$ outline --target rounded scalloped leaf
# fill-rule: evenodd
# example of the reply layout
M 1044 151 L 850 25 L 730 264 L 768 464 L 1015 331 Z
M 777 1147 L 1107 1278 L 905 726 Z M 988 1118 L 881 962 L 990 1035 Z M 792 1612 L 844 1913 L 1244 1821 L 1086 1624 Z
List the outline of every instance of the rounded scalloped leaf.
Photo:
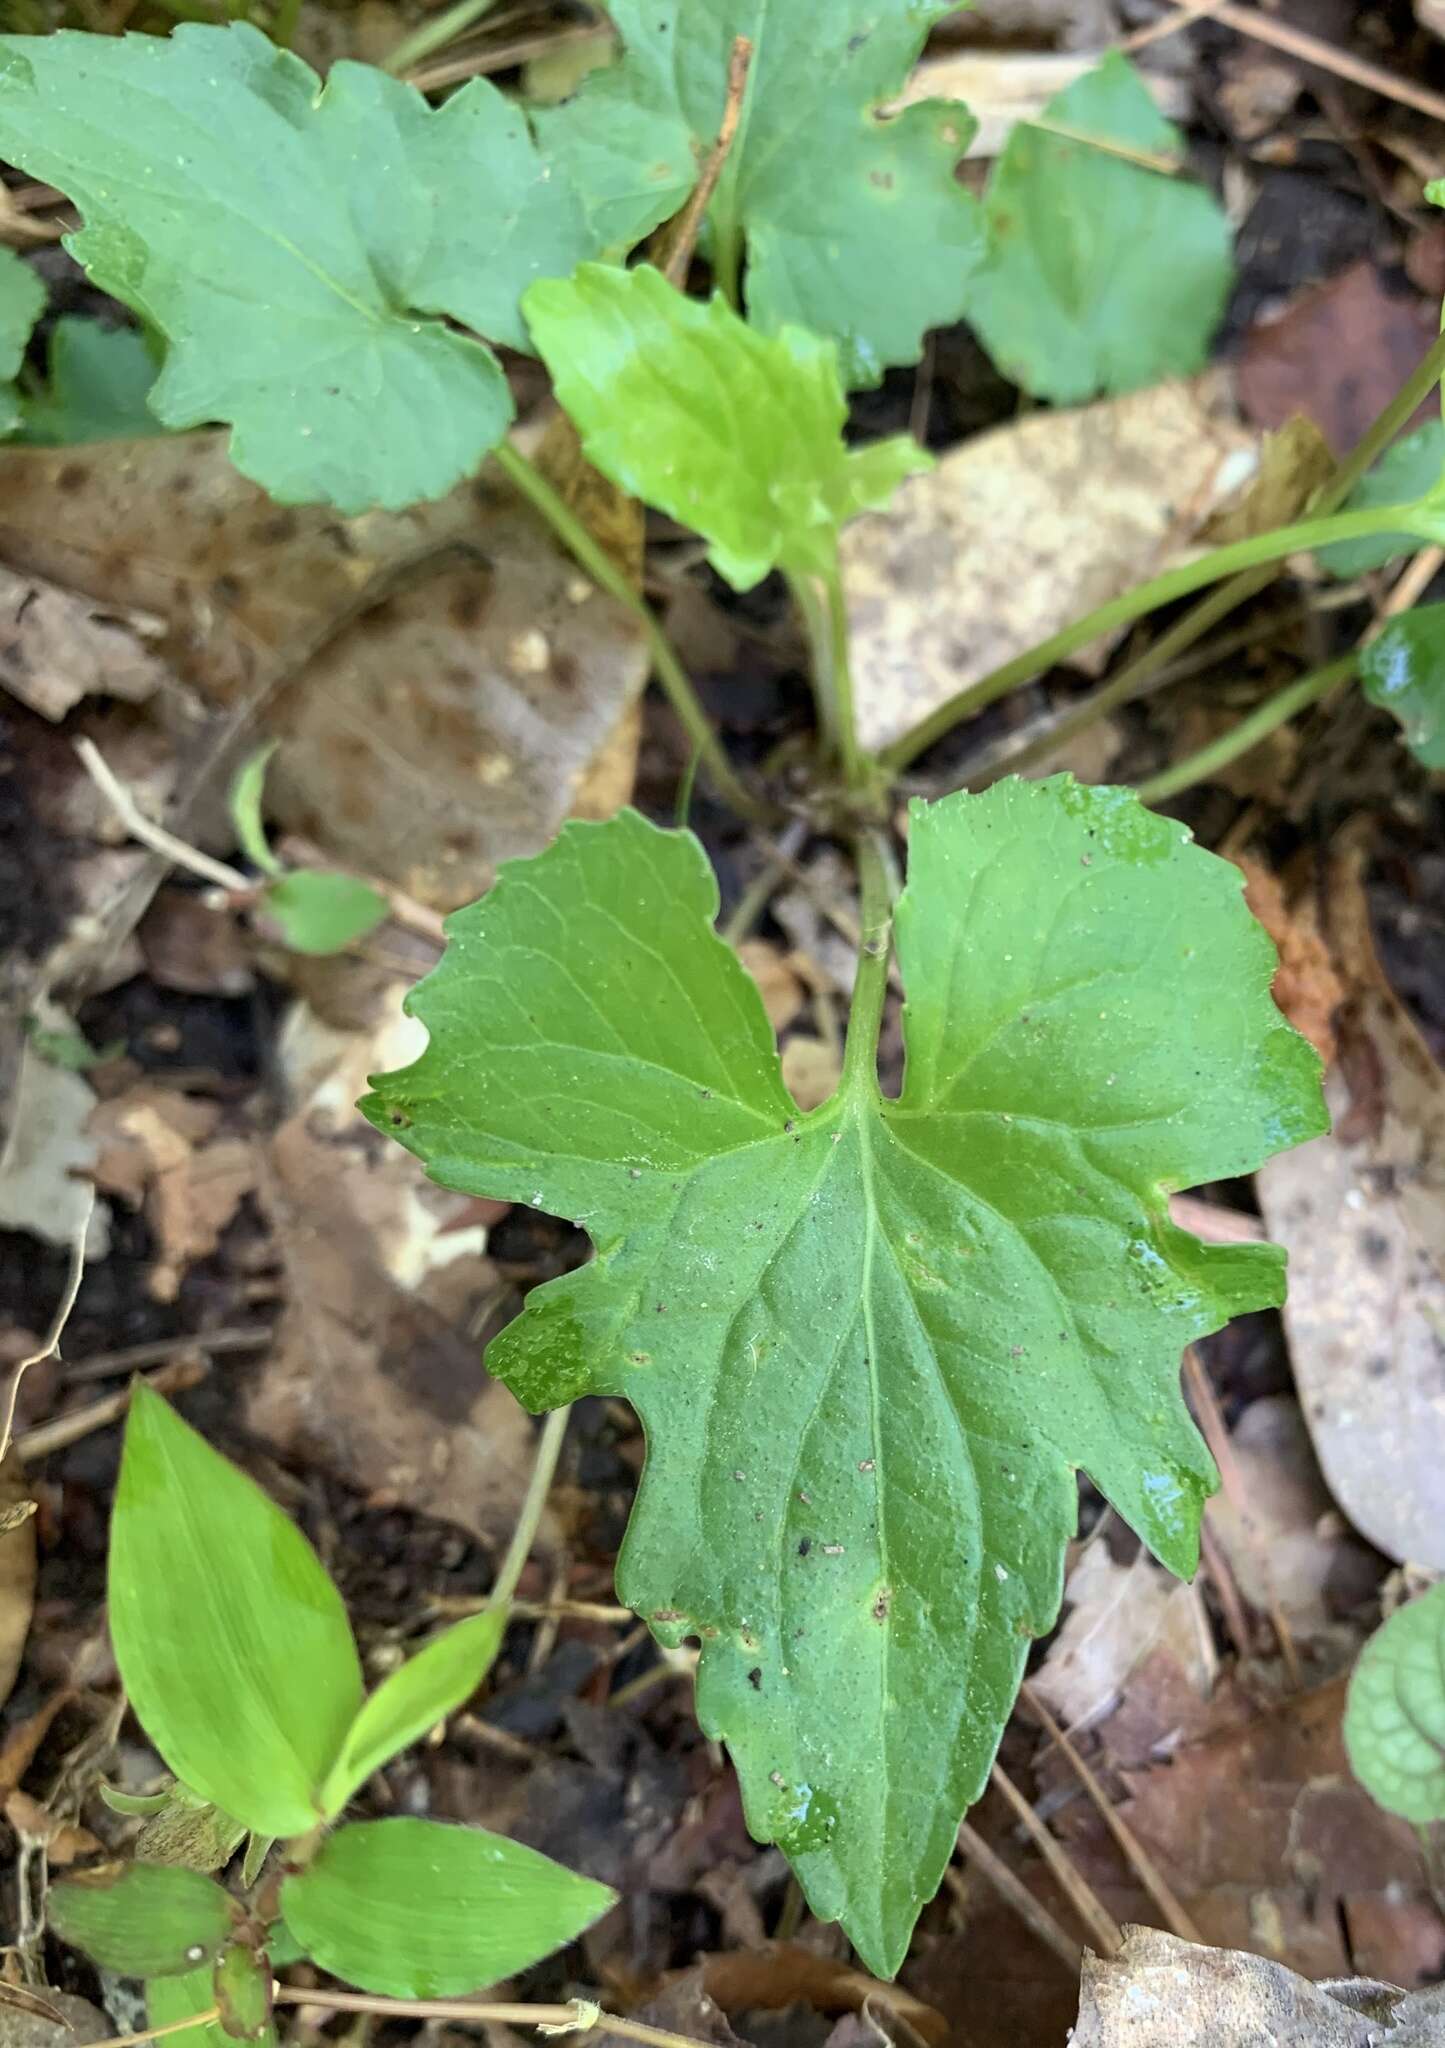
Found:
M 1354 1774 L 1379 1805 L 1407 1820 L 1422 1825 L 1445 1818 L 1445 1585 L 1445 1581 L 1399 1610 L 1375 1633 L 1361 1654 L 1350 1683 L 1344 1722 L 1344 1736 Z

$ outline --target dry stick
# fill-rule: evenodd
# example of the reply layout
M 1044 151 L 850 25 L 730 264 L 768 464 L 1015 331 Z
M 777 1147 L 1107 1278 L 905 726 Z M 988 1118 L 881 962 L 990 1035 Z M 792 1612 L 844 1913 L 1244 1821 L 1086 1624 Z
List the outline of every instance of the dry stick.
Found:
M 1100 1781 L 1032 1685 L 1025 1680 L 1020 1694 L 1066 1757 L 1118 1845 L 1176 1936 L 1197 1945 L 1205 1945 L 1202 1935 L 1136 1835 L 1117 1812 Z
M 1082 1949 L 989 1844 L 965 1821 L 959 1826 L 958 1849 L 975 1866 L 1042 1944 L 1052 1950 L 1071 1973 L 1077 1974 L 1082 1964 Z M 945 1870 L 945 1879 L 957 1896 L 966 1897 L 966 1889 L 960 1874 L 951 1863 Z
M 1239 1518 L 1265 1592 L 1266 1606 L 1292 1686 L 1298 1689 L 1303 1684 L 1303 1675 L 1292 1633 L 1276 1593 L 1267 1548 L 1255 1524 L 1247 1486 L 1240 1470 L 1215 1392 L 1194 1346 L 1188 1346 L 1184 1353 L 1184 1379 L 1202 1433 L 1220 1473 L 1223 1490 Z
M 134 1385 L 82 1406 L 24 1432 L 16 1439 L 15 1450 L 22 1463 L 32 1464 L 123 1418 L 130 1405 Z M 186 1390 L 206 1379 L 208 1368 L 197 1359 L 180 1359 L 143 1378 L 142 1383 L 158 1393 L 169 1394 Z
M 549 2035 L 583 2033 L 599 2027 L 618 2035 L 659 2048 L 699 2048 L 689 2037 L 611 2014 L 592 2001 L 578 1999 L 564 2005 L 485 2003 L 460 2000 L 397 2000 L 369 1994 L 276 1985 L 274 1994 L 276 2002 L 409 2019 L 450 2019 L 532 2026 Z M 100 2048 L 114 2048 L 114 2044 L 100 2044 Z
M 991 1781 L 1007 1801 L 1104 1956 L 1115 1955 L 1123 1945 L 1122 1930 L 1057 1839 L 1052 1835 L 1031 1804 L 997 1763 L 991 1769 Z
M 81 1384 L 132 1372 L 194 1354 L 222 1355 L 264 1349 L 275 1341 L 274 1329 L 250 1329 L 238 1327 L 163 1339 L 98 1354 L 65 1365 L 63 1377 L 67 1385 Z
M 741 35 L 734 39 L 729 60 L 725 103 L 717 137 L 696 187 L 676 220 L 664 231 L 668 253 L 660 266 L 669 282 L 679 289 L 683 287 L 703 220 L 729 156 L 739 126 L 754 48 L 751 38 Z
M 13 1427 L 21 1382 L 29 1369 L 55 1355 L 77 1298 L 83 1278 L 85 1247 L 94 1208 L 95 1197 L 93 1188 L 88 1191 L 83 1214 L 72 1242 L 66 1285 L 46 1338 L 40 1348 L 20 1360 L 11 1371 L 3 1422 L 0 1426 L 0 1461 L 9 1452 L 13 1438 Z
M 1445 121 L 1445 97 L 1317 36 L 1230 0 L 1185 0 L 1176 14 L 1126 39 L 1120 47 L 1131 51 L 1183 28 L 1202 18 L 1213 20 L 1243 36 L 1257 40 L 1441 121 Z
M 1252 1656 L 1254 1647 L 1243 1601 L 1234 1572 L 1214 1533 L 1207 1510 L 1201 1526 L 1201 1556 L 1203 1566 L 1216 1591 L 1223 1613 L 1226 1629 L 1240 1659 L 1247 1662 Z
M 214 2006 L 208 2010 L 188 2018 L 133 2033 L 108 2038 L 97 2044 L 95 2048 L 137 2048 L 139 2044 L 173 2035 L 191 2028 L 209 2025 L 220 2017 L 220 2007 Z
M 230 865 L 220 862 L 176 837 L 141 811 L 133 795 L 114 774 L 93 742 L 86 737 L 74 741 L 75 750 L 84 767 L 132 836 L 174 864 L 190 871 L 232 893 L 252 894 L 253 885 L 248 877 Z

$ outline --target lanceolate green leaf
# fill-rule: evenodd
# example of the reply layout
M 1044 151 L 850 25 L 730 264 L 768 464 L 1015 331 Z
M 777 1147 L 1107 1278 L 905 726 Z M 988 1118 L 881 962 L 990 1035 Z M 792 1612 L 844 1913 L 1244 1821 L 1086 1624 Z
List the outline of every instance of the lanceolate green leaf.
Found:
M 1167 164 L 1182 158 L 1182 137 L 1162 116 L 1127 58 L 1115 53 L 1049 103 L 1039 123 L 1018 122 L 995 168 L 986 199 L 989 255 L 968 286 L 966 312 L 1002 371 L 1032 394 L 1065 405 L 1105 392 L 1122 393 L 1202 366 L 1232 279 L 1231 231 L 1223 210 L 1204 188 L 1169 173 Z M 1164 158 L 1166 168 L 1149 168 L 1134 157 Z
M 11 250 L 0 246 L 0 437 L 13 433 L 21 423 L 20 400 L 12 384 L 22 362 L 30 334 L 45 305 L 45 289 L 37 273 Z
M 1391 712 L 1400 722 L 1406 742 L 1426 768 L 1445 769 L 1445 603 L 1415 608 L 1396 618 L 1360 654 L 1360 671 L 1364 692 L 1371 702 Z
M 338 1813 L 366 1778 L 396 1753 L 419 1738 L 472 1695 L 494 1660 L 507 1625 L 507 1609 L 498 1607 L 453 1625 L 405 1662 L 365 1701 L 349 1732 L 323 1791 L 323 1803 L 328 1814 Z
M 230 422 L 236 465 L 282 501 L 326 500 L 349 512 L 438 496 L 470 471 L 506 428 L 512 408 L 503 372 L 487 347 L 445 324 L 445 315 L 495 340 L 526 346 L 519 295 L 536 276 L 567 272 L 591 249 L 578 200 L 538 157 L 522 114 L 485 80 L 474 80 L 434 112 L 415 90 L 363 64 L 336 63 L 323 87 L 309 67 L 245 23 L 222 29 L 188 23 L 171 35 L 0 37 L 0 155 L 60 187 L 79 207 L 86 225 L 67 242 L 95 282 L 144 315 L 171 346 L 150 404 L 168 427 Z
M 732 1747 L 753 1832 L 782 1843 L 819 1915 L 839 1918 L 873 1970 L 893 1971 L 952 1850 L 960 1813 L 981 1790 L 1033 1636 L 1052 1624 L 1081 1465 L 1172 1570 L 1193 1570 L 1201 1503 L 1215 1476 L 1177 1391 L 1181 1347 L 1238 1312 L 1280 1301 L 1284 1262 L 1273 1247 L 1207 1248 L 1170 1224 L 1168 1192 L 1239 1173 L 1324 1126 L 1317 1060 L 1271 1003 L 1272 946 L 1242 906 L 1239 875 L 1126 793 L 1057 780 L 913 807 L 909 881 L 897 913 L 909 1066 L 901 1100 L 882 1100 L 863 1061 L 833 1101 L 803 1117 L 788 1097 L 758 990 L 711 928 L 717 893 L 699 844 L 625 813 L 605 825 L 571 825 L 543 856 L 505 867 L 491 895 L 451 920 L 448 953 L 414 998 L 431 1043 L 416 1066 L 380 1080 L 366 1108 L 450 1186 L 530 1203 L 584 1223 L 599 1251 L 592 1266 L 540 1289 L 489 1353 L 490 1365 L 534 1408 L 601 1391 L 629 1398 L 645 1421 L 650 1456 L 618 1572 L 619 1591 L 666 1643 L 700 1637 L 699 1719 Z
M 1445 1819 L 1445 1586 L 1443 1582 L 1397 1611 L 1366 1644 L 1351 1680 L 1344 1723 L 1346 1745 L 1355 1775 L 1381 1807 L 1419 1825 Z
M 573 279 L 542 282 L 527 294 L 526 311 L 537 344 L 592 462 L 624 489 L 667 511 L 709 540 L 711 562 L 737 588 L 748 588 L 778 564 L 804 572 L 829 558 L 838 525 L 858 511 L 883 502 L 904 477 L 931 464 L 929 456 L 907 437 L 894 437 L 861 450 L 844 447 L 845 404 L 833 345 L 794 326 L 764 337 L 740 319 L 719 295 L 706 304 L 686 297 L 646 265 L 629 272 L 596 264 L 583 266 Z
M 170 1768 L 191 1788 L 258 1832 L 285 1838 L 304 1832 L 318 1821 L 320 1791 L 362 1700 L 361 1670 L 341 1599 L 305 1537 L 247 1476 L 213 1450 L 156 1395 L 141 1386 L 132 1402 L 113 1517 L 109 1569 L 109 1622 L 122 1680 L 142 1725 Z
M 130 1976 L 149 1977 L 185 1972 L 216 1956 L 233 1931 L 239 1912 L 225 1891 L 206 1876 L 175 1866 L 137 1862 L 106 1867 L 54 1885 L 48 1897 L 48 1915 L 56 1933 L 104 1967 Z
M 615 1895 L 606 1887 L 579 1876 L 531 1849 L 482 1830 L 416 1819 L 392 1819 L 343 1827 L 328 1839 L 313 1862 L 281 1887 L 284 1920 L 311 1958 L 345 1980 L 373 1993 L 406 1998 L 452 1997 L 483 1988 L 526 1967 L 578 1935 L 610 1906 Z
M 951 10 L 951 0 L 830 0 L 826 8 L 791 5 L 784 0 L 615 0 L 609 11 L 626 45 L 623 62 L 588 79 L 573 102 L 534 116 L 542 146 L 589 198 L 603 244 L 626 249 L 683 205 L 720 130 L 734 38 L 749 37 L 753 53 L 742 118 L 710 207 L 712 244 L 720 272 L 734 276 L 745 249 L 747 312 L 770 333 L 791 322 L 837 340 L 849 385 L 876 383 L 887 365 L 918 360 L 926 330 L 958 319 L 983 242 L 977 204 L 955 175 L 976 124 L 960 103 L 929 102 L 888 117 L 879 108 L 900 90 L 932 22 Z

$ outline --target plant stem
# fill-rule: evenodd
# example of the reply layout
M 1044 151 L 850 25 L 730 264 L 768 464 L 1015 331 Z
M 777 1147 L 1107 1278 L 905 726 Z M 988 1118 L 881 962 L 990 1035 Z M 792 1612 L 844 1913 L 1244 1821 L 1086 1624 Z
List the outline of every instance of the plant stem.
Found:
M 855 842 L 861 890 L 861 939 L 856 977 L 848 1021 L 841 1090 L 866 1090 L 869 1101 L 878 1095 L 877 1050 L 887 983 L 892 933 L 892 911 L 887 867 L 875 832 L 866 829 Z
M 1358 661 L 1358 649 L 1309 673 L 1265 699 L 1255 710 L 1213 741 L 1138 786 L 1138 796 L 1147 803 L 1167 800 L 1219 770 L 1254 747 L 1284 723 L 1354 674 Z
M 824 753 L 840 761 L 844 753 L 832 680 L 831 642 L 826 610 L 815 580 L 807 574 L 789 572 L 787 578 L 791 595 L 804 624 L 810 656 L 810 678 L 818 727 Z
M 532 2026 L 550 2034 L 581 2034 L 596 2028 L 658 2048 L 699 2048 L 693 2039 L 606 2012 L 595 2003 L 581 1999 L 562 2005 L 475 2002 L 464 2000 L 401 2000 L 371 1994 L 276 1985 L 276 2002 L 375 2014 L 410 2020 L 431 2018 Z M 114 2044 L 101 2044 L 101 2048 L 114 2048 Z
M 393 49 L 384 61 L 382 68 L 393 75 L 400 75 L 416 67 L 428 57 L 466 31 L 491 10 L 497 0 L 456 0 L 456 4 L 421 25 Z
M 1164 573 L 1110 601 L 958 693 L 879 757 L 887 768 L 899 770 L 964 718 L 1080 650 L 1094 640 L 1212 583 L 1336 542 L 1389 533 L 1409 533 L 1429 542 L 1437 539 L 1445 525 L 1445 515 L 1421 503 L 1315 518 L 1220 548 L 1195 561 Z
M 535 1459 L 526 1494 L 506 1553 L 494 1584 L 488 1596 L 488 1606 L 504 1606 L 510 1601 L 531 1553 L 555 1473 L 570 1414 L 570 1406 L 564 1406 L 548 1413 L 539 1438 Z
M 509 442 L 501 443 L 494 456 L 506 475 L 547 521 L 583 569 L 638 620 L 646 635 L 656 675 L 718 793 L 739 815 L 755 822 L 765 822 L 772 814 L 744 785 L 732 768 L 676 652 L 656 616 L 630 582 L 541 472 Z
M 835 710 L 841 763 L 849 789 L 858 792 L 868 789 L 871 778 L 871 763 L 859 745 L 846 602 L 837 542 L 835 537 L 822 578 L 828 638 L 829 679 Z

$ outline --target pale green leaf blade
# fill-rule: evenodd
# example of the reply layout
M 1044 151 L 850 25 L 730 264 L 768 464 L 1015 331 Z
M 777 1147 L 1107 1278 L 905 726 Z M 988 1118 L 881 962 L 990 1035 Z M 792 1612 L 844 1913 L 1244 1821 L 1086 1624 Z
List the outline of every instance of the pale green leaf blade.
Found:
M 177 2023 L 190 2016 L 214 2010 L 218 2003 L 213 1969 L 208 1966 L 180 1975 L 151 1979 L 146 1986 L 147 2015 L 151 2026 L 164 2027 Z M 171 2048 L 233 2048 L 232 2040 L 217 2019 L 193 2028 L 180 2030 L 166 2038 Z M 260 2038 L 265 2043 L 274 2045 L 276 2038 L 274 2026 L 267 2026 Z
M 805 1118 L 787 1100 L 756 988 L 709 927 L 717 902 L 697 843 L 629 817 L 571 829 L 544 856 L 506 868 L 491 897 L 451 921 L 448 954 L 414 999 L 431 1041 L 417 1066 L 380 1081 L 366 1108 L 449 1186 L 519 1198 L 584 1222 L 600 1253 L 591 1267 L 541 1288 L 489 1352 L 489 1365 L 534 1408 L 593 1392 L 625 1395 L 643 1415 L 650 1455 L 618 1572 L 619 1591 L 666 1643 L 700 1637 L 699 1719 L 733 1750 L 752 1831 L 783 1844 L 817 1913 L 841 1920 L 872 1969 L 892 1971 L 951 1851 L 960 1814 L 983 1786 L 1032 1636 L 1051 1626 L 1075 1511 L 1074 1466 L 1090 1471 L 1169 1565 L 1190 1571 L 1212 1467 L 1178 1396 L 1180 1350 L 1236 1313 L 1280 1301 L 1283 1260 L 1273 1247 L 1205 1248 L 1169 1222 L 1169 1190 L 1238 1173 L 1324 1126 L 1317 1060 L 1271 1003 L 1272 947 L 1242 906 L 1240 876 L 1122 791 L 1080 791 L 1065 778 L 950 799 L 914 815 L 911 879 L 898 913 L 909 1000 L 907 1089 L 893 1105 L 863 1079 Z
M 593 248 L 577 198 L 538 156 L 523 114 L 485 80 L 474 80 L 435 111 L 411 88 L 365 65 L 337 62 L 323 87 L 304 63 L 243 22 L 224 29 L 185 23 L 170 37 L 63 34 L 0 39 L 0 155 L 57 184 L 79 207 L 86 225 L 68 243 L 95 281 L 145 317 L 171 345 L 150 406 L 167 427 L 229 422 L 236 465 L 284 502 L 329 501 L 348 513 L 440 495 L 465 476 L 500 437 L 512 414 L 505 377 L 489 349 L 444 323 L 443 315 L 496 340 L 525 346 L 519 296 L 535 276 L 566 273 Z
M 1445 1819 L 1445 1583 L 1440 1583 L 1393 1614 L 1366 1644 L 1351 1679 L 1344 1722 L 1345 1741 L 1354 1773 L 1375 1801 L 1387 1810 L 1421 1826 Z
M 287 1838 L 305 1831 L 319 1819 L 319 1792 L 362 1699 L 360 1666 L 341 1599 L 305 1537 L 244 1473 L 209 1447 L 159 1396 L 139 1385 L 132 1401 L 113 1518 L 109 1566 L 109 1624 L 122 1680 L 142 1725 L 169 1767 L 192 1789 L 257 1831 Z
M 265 889 L 263 900 L 266 910 L 279 927 L 285 944 L 294 952 L 311 955 L 326 955 L 339 952 L 374 930 L 389 915 L 389 903 L 379 892 L 357 878 L 328 871 L 298 870 L 285 875 Z
M 370 1775 L 400 1750 L 415 1742 L 472 1695 L 493 1663 L 507 1627 L 507 1609 L 499 1608 L 475 1615 L 444 1631 L 393 1672 L 363 1704 L 322 1793 L 326 1813 L 336 1815 Z
M 227 1893 L 209 1878 L 178 1866 L 134 1862 L 105 1866 L 54 1885 L 48 1896 L 48 1915 L 55 1932 L 103 1967 L 129 1976 L 152 1977 L 186 1972 L 215 1957 L 232 1934 L 238 1913 Z
M 765 337 L 734 314 L 720 295 L 707 304 L 683 296 L 654 269 L 584 265 L 571 280 L 546 281 L 530 290 L 525 306 L 537 346 L 551 371 L 560 401 L 580 431 L 589 460 L 623 488 L 670 513 L 708 539 L 713 565 L 738 588 L 748 588 L 775 566 L 808 568 L 851 514 L 883 502 L 904 477 L 931 464 L 927 454 L 903 436 L 854 452 L 842 440 L 845 404 L 832 345 L 796 327 Z
M 271 2034 L 272 2006 L 272 1981 L 269 1968 L 263 1967 L 253 1949 L 238 1943 L 226 1947 L 216 1960 L 213 1976 L 213 1992 L 220 2011 L 219 2026 L 229 2039 L 256 2042 Z
M 264 873 L 278 877 L 284 871 L 271 850 L 265 829 L 262 810 L 265 781 L 268 765 L 279 744 L 274 739 L 252 753 L 237 772 L 229 792 L 228 807 L 239 845 L 252 864 Z
M 314 1962 L 361 1989 L 403 1999 L 458 1996 L 483 1988 L 530 1965 L 572 1939 L 609 1908 L 615 1896 L 608 1888 L 571 1872 L 530 1848 L 483 1830 L 403 1818 L 349 1825 L 334 1833 L 304 1871 L 285 1880 L 280 1896 L 285 1922 Z
M 1173 161 L 1182 154 L 1182 137 L 1163 117 L 1128 59 L 1111 52 L 1098 67 L 1050 101 L 1039 123 L 1018 122 L 994 170 L 985 201 L 989 255 L 969 283 L 966 313 L 1001 370 L 1031 394 L 1062 405 L 1127 391 L 1202 367 L 1232 280 L 1232 235 L 1225 213 L 1204 187 L 1133 161 L 1078 137 Z
M 1445 424 L 1435 418 L 1394 443 L 1355 488 L 1344 509 L 1354 511 L 1414 503 L 1439 487 L 1445 474 Z M 1319 551 L 1319 562 L 1341 580 L 1354 579 L 1418 549 L 1419 540 L 1409 535 L 1378 535 L 1354 541 L 1338 542 Z
M 1374 641 L 1364 647 L 1360 656 L 1360 675 L 1366 698 L 1398 719 L 1409 748 L 1427 768 L 1445 769 L 1445 603 L 1414 608 L 1392 620 Z
M 24 397 L 21 440 L 28 445 L 61 446 L 152 436 L 164 431 L 146 401 L 160 371 L 159 359 L 144 335 L 131 328 L 109 328 L 92 319 L 69 315 L 58 320 L 48 342 L 46 387 Z
M 0 438 L 14 433 L 22 423 L 21 400 L 12 382 L 20 368 L 32 330 L 45 305 L 45 288 L 36 271 L 9 248 L 0 247 Z
M 896 97 L 946 0 L 831 0 L 828 8 L 783 7 L 766 0 L 619 0 L 608 10 L 625 43 L 623 62 L 589 78 L 571 103 L 535 116 L 543 147 L 598 209 L 598 234 L 606 247 L 629 247 L 683 204 L 718 135 L 734 38 L 748 36 L 753 52 L 743 116 L 710 208 L 710 232 L 726 273 L 746 250 L 744 289 L 750 319 L 767 332 L 794 324 L 837 341 L 847 384 L 877 383 L 887 365 L 917 361 L 926 331 L 961 317 L 969 278 L 984 249 L 979 207 L 955 175 L 975 125 L 964 106 L 933 101 L 885 118 L 879 108 Z

